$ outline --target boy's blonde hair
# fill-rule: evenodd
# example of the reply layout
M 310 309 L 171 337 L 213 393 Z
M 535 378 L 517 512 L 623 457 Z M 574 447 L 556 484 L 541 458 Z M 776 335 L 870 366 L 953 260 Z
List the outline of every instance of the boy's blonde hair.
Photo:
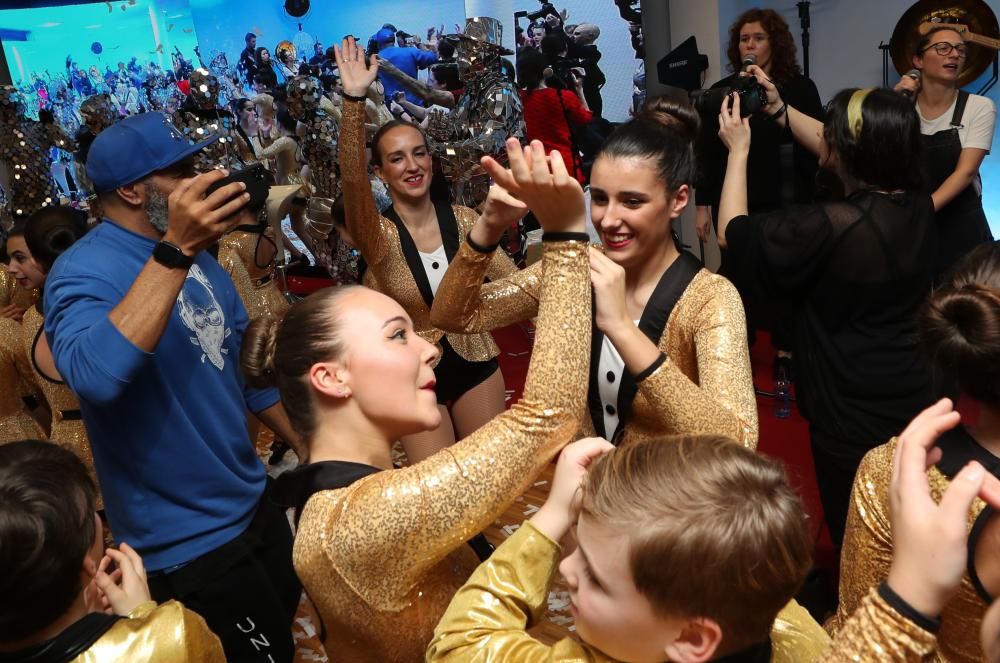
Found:
M 782 465 L 721 436 L 668 436 L 626 444 L 594 462 L 583 487 L 582 513 L 630 537 L 629 563 L 635 586 L 650 602 L 657 613 L 670 618 L 710 618 L 722 627 L 723 637 L 719 653 L 731 653 L 766 639 L 778 613 L 800 589 L 811 563 L 812 543 L 802 504 L 789 485 Z

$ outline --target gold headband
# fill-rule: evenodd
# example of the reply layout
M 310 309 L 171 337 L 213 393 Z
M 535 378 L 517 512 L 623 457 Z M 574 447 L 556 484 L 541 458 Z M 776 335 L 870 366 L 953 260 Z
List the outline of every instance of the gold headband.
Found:
M 874 88 L 866 88 L 855 91 L 850 98 L 847 108 L 847 114 L 849 126 L 849 130 L 854 140 L 858 141 L 863 125 L 863 120 L 862 107 L 865 100 Z

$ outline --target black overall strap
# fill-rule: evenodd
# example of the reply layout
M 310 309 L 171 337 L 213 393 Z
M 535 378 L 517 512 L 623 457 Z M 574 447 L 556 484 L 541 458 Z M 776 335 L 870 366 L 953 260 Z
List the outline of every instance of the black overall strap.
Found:
M 394 208 L 390 206 L 382 214 L 396 226 L 403 255 L 417 287 L 428 308 L 432 307 L 434 294 L 424 269 L 420 254 L 410 233 Z M 448 203 L 439 202 L 434 205 L 445 251 L 450 263 L 457 251 L 460 243 L 460 236 L 454 211 Z
M 955 108 L 950 124 L 955 129 L 963 128 L 962 120 L 964 116 L 964 112 L 970 95 L 971 94 L 964 90 L 959 90 Z
M 658 346 L 670 316 L 680 298 L 702 267 L 701 262 L 687 251 L 682 251 L 679 256 L 660 278 L 644 309 L 638 326 L 645 336 Z M 598 389 L 600 355 L 604 337 L 594 324 L 593 334 L 588 404 L 595 429 L 600 435 L 614 442 L 619 440 L 627 423 L 638 388 L 637 378 L 628 371 L 623 371 L 618 394 L 617 410 L 619 419 L 618 428 L 609 436 L 604 428 L 603 412 Z

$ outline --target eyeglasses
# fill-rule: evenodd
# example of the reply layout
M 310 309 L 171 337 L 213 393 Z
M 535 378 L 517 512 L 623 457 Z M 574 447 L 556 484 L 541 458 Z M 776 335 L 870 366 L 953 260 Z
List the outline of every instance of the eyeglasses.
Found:
M 951 54 L 952 50 L 956 51 L 959 58 L 967 58 L 969 51 L 969 47 L 966 43 L 954 44 L 947 42 L 939 42 L 926 47 L 923 52 L 932 49 L 939 55 L 943 56 L 947 56 Z

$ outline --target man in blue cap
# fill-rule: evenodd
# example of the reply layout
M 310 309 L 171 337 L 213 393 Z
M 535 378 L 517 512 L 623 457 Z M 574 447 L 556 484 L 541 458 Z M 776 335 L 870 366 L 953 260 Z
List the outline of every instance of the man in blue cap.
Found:
M 427 68 L 439 61 L 436 52 L 412 46 L 398 46 L 394 45 L 398 33 L 387 28 L 383 28 L 375 36 L 378 46 L 378 57 L 389 62 L 412 78 L 417 78 L 418 70 Z M 379 72 L 379 79 L 382 83 L 384 88 L 384 98 L 391 101 L 396 91 L 404 89 L 392 76 Z M 422 100 L 411 92 L 406 91 L 405 96 L 412 104 L 422 105 Z
M 266 497 L 266 473 L 247 434 L 246 411 L 253 412 L 282 438 L 298 443 L 275 391 L 248 388 L 239 371 L 240 340 L 249 321 L 231 279 L 205 250 L 232 227 L 249 199 L 244 184 L 234 181 L 206 196 L 207 189 L 227 174 L 216 170 L 194 177 L 193 156 L 215 137 L 196 142 L 181 134 L 162 113 L 132 115 L 102 132 L 91 145 L 86 169 L 105 220 L 58 258 L 48 277 L 44 301 L 46 334 L 60 375 L 78 396 L 103 492 L 106 514 L 116 540 L 129 543 L 143 556 L 153 597 L 160 602 L 174 597 L 202 616 L 220 638 L 230 661 L 292 661 L 293 645 L 290 628 L 301 591 L 291 561 L 292 534 L 283 512 Z

